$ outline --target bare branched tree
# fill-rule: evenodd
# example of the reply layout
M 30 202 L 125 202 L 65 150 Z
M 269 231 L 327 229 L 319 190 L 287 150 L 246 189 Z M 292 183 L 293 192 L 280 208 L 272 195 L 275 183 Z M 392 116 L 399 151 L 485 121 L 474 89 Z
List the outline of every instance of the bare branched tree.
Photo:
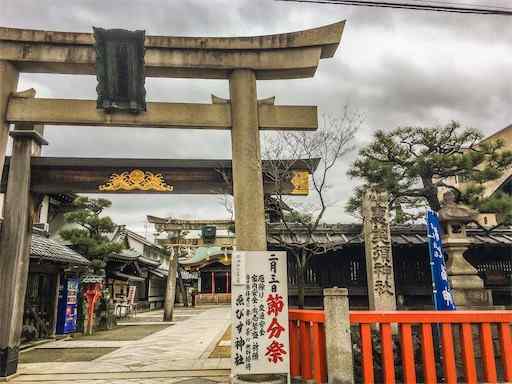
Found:
M 263 142 L 263 158 L 267 160 L 266 165 L 263 170 L 265 178 L 273 183 L 273 195 L 266 198 L 266 208 L 269 218 L 268 236 L 280 245 L 278 246 L 287 250 L 290 257 L 295 259 L 297 270 L 298 306 L 304 308 L 305 277 L 310 261 L 313 256 L 336 248 L 336 243 L 319 243 L 314 234 L 321 225 L 326 212 L 333 202 L 329 200 L 328 192 L 333 171 L 341 159 L 354 149 L 352 143 L 356 130 L 361 126 L 362 117 L 345 107 L 342 117 L 322 116 L 319 129 L 314 132 L 281 132 L 268 137 Z M 308 197 L 289 196 L 290 182 L 294 175 L 294 168 L 305 168 L 311 173 Z

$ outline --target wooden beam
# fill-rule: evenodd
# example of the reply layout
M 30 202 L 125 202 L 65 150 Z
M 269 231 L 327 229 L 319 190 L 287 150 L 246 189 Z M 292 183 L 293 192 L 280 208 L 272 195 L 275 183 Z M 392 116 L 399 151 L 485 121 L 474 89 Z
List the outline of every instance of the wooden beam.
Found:
M 231 161 L 223 160 L 125 159 L 93 158 L 58 158 L 32 157 L 31 162 L 31 192 L 47 194 L 68 193 L 122 193 L 139 194 L 143 193 L 164 194 L 232 194 Z M 150 171 L 154 175 L 161 175 L 162 185 L 170 188 L 144 190 L 140 188 L 112 190 L 102 190 L 101 186 L 105 186 L 110 182 L 113 175 L 120 175 L 125 173 L 126 177 L 134 170 L 139 170 L 145 173 Z M 307 195 L 308 191 L 300 181 L 308 178 L 309 170 L 317 164 L 317 160 L 313 160 L 312 166 L 307 166 L 303 161 L 295 161 L 288 167 L 292 172 L 291 178 L 281 189 L 283 194 L 302 195 Z M 7 157 L 2 181 L 0 185 L 0 192 L 5 192 L 11 159 Z M 276 185 L 270 180 L 264 177 L 264 191 L 268 194 L 276 193 Z M 268 167 L 267 162 L 263 161 L 263 168 Z M 293 178 L 297 174 L 307 176 Z
M 11 97 L 8 104 L 6 120 L 10 123 L 23 123 L 55 125 L 110 126 L 134 127 L 183 128 L 212 129 L 231 129 L 231 121 L 230 104 L 203 104 L 151 102 L 147 104 L 147 112 L 136 115 L 122 112 L 107 114 L 100 110 L 96 109 L 96 101 L 92 100 L 55 99 L 36 98 L 32 99 Z M 318 126 L 317 119 L 317 108 L 313 106 L 279 106 L 260 104 L 258 108 L 259 125 L 261 130 L 316 130 Z

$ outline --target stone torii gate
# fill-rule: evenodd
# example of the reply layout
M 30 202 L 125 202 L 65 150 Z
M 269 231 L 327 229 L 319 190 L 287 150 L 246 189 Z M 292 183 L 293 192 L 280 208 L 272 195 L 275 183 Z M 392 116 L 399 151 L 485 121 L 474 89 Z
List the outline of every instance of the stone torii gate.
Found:
M 315 106 L 278 106 L 266 103 L 257 103 L 256 80 L 294 79 L 313 77 L 320 60 L 332 57 L 339 45 L 345 22 L 339 22 L 332 25 L 291 33 L 251 37 L 213 38 L 158 36 L 145 36 L 144 76 L 230 80 L 230 101 L 225 103 L 201 104 L 173 103 L 147 103 L 145 112 L 135 115 L 125 112 L 110 114 L 96 108 L 96 100 L 40 99 L 16 94 L 19 74 L 24 72 L 56 74 L 96 74 L 96 54 L 93 35 L 88 33 L 55 32 L 6 28 L 0 28 L 0 171 L 3 168 L 10 123 L 16 126 L 12 134 L 14 143 L 7 186 L 4 221 L 2 227 L 0 252 L 0 378 L 16 373 L 30 244 L 30 233 L 35 202 L 30 186 L 30 166 L 33 146 L 45 144 L 37 129 L 45 125 L 67 125 L 218 129 L 230 129 L 232 138 L 233 182 L 237 241 L 241 250 L 266 250 L 266 240 L 259 130 L 317 130 L 317 111 Z

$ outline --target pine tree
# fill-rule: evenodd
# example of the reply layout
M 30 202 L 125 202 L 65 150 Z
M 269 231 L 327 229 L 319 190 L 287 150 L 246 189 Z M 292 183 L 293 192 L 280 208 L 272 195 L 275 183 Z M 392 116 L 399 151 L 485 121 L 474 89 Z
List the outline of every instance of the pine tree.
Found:
M 95 274 L 104 275 L 106 263 L 105 258 L 109 255 L 120 251 L 123 247 L 122 243 L 113 242 L 108 238 L 107 234 L 113 232 L 116 227 L 110 217 L 100 217 L 104 209 L 111 206 L 111 202 L 106 199 L 90 199 L 87 197 L 78 197 L 73 203 L 73 211 L 69 212 L 65 214 L 65 221 L 70 224 L 75 224 L 77 228 L 66 229 L 61 231 L 60 235 L 63 239 L 68 241 L 73 249 L 91 261 L 93 270 Z
M 372 142 L 361 150 L 348 172 L 351 177 L 361 178 L 365 183 L 357 188 L 346 206 L 347 212 L 357 215 L 360 211 L 363 191 L 370 187 L 375 187 L 388 191 L 395 222 L 402 223 L 418 217 L 423 210 L 418 208 L 428 207 L 438 212 L 441 207 L 441 191 L 450 190 L 454 192 L 457 203 L 467 204 L 481 212 L 496 213 L 501 225 L 512 223 L 512 198 L 503 194 L 497 193 L 489 197 L 483 195 L 485 182 L 499 179 L 512 162 L 512 152 L 504 149 L 502 140 L 483 140 L 483 135 L 476 129 L 464 128 L 457 122 L 452 122 L 443 127 L 400 127 L 388 132 L 381 130 L 376 132 Z M 455 178 L 464 181 L 463 187 L 454 183 Z

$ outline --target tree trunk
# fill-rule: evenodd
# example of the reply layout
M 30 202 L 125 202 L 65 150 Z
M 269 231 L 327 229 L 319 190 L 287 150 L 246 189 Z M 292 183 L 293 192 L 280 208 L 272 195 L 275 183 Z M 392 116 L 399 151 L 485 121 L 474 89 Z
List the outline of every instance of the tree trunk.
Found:
M 297 290 L 297 301 L 299 309 L 303 309 L 304 308 L 305 300 L 305 267 L 304 267 L 300 264 L 298 264 L 298 269 Z
M 183 281 L 181 271 L 181 269 L 178 264 L 177 272 L 178 274 L 178 280 L 179 286 L 181 293 L 184 307 L 188 307 L 188 297 Z
M 178 261 L 178 257 L 177 253 L 173 249 L 169 263 L 169 267 L 168 276 L 164 306 L 164 314 L 163 321 L 172 321 L 173 317 L 174 304 L 175 300 L 176 292 L 176 278 Z

